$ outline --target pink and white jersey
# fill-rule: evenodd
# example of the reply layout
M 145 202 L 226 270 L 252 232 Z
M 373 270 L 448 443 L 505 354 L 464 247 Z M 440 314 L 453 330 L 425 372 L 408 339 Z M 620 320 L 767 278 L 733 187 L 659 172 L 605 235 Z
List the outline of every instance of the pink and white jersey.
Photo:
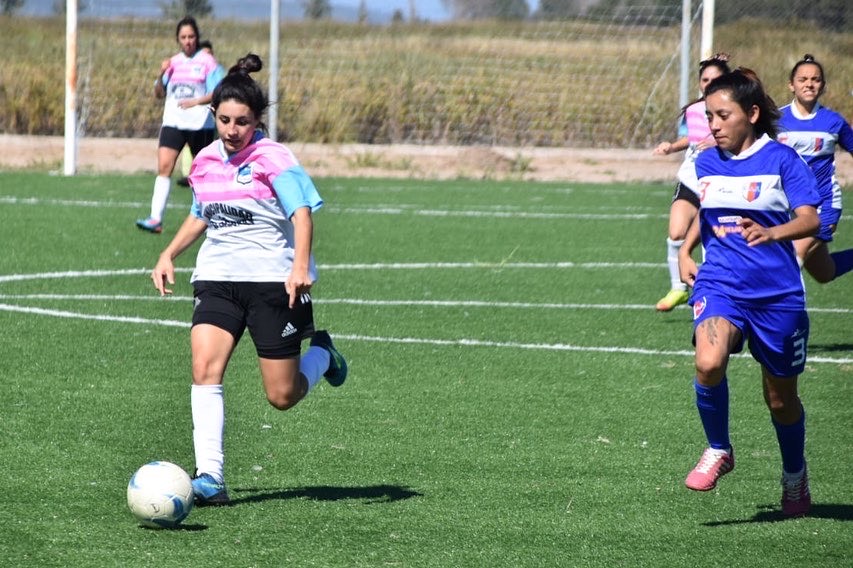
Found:
M 706 111 L 705 101 L 701 100 L 687 107 L 684 114 L 687 131 L 688 145 L 684 158 L 677 175 L 678 179 L 682 184 L 695 192 L 698 192 L 698 182 L 695 169 L 695 161 L 701 151 L 697 147 L 701 142 L 708 146 L 715 145 L 709 126 Z
M 212 92 L 215 87 L 222 78 L 223 71 L 212 55 L 203 50 L 199 50 L 192 57 L 188 57 L 182 52 L 177 54 L 170 59 L 170 66 L 164 73 L 161 79 L 166 91 L 163 119 L 163 125 L 184 130 L 198 130 L 215 127 L 208 105 L 196 105 L 184 110 L 178 104 L 181 100 L 201 97 Z
M 258 133 L 252 143 L 240 152 L 228 156 L 220 139 L 200 151 L 193 162 L 189 178 L 194 194 L 192 213 L 207 222 L 206 238 L 199 251 L 192 281 L 200 280 L 246 282 L 284 282 L 290 274 L 294 258 L 294 227 L 290 219 L 297 208 L 308 207 L 313 211 L 321 207 L 322 201 L 313 183 L 290 150 L 282 145 L 263 137 Z M 309 276 L 316 281 L 317 273 L 313 255 L 309 264 Z

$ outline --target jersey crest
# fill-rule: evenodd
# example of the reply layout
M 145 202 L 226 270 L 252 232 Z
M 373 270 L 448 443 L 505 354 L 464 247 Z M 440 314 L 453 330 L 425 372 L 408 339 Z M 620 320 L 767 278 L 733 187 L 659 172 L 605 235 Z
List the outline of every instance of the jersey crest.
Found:
M 238 184 L 247 185 L 251 183 L 253 178 L 253 163 L 241 165 L 237 172 L 235 180 Z
M 752 202 L 756 200 L 761 194 L 762 182 L 749 182 L 743 191 L 743 196 L 748 202 Z

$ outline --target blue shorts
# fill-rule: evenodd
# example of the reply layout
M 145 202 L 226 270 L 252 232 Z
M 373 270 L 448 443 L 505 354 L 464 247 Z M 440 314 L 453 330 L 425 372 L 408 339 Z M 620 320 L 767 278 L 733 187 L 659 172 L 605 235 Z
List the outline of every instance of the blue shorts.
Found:
M 748 338 L 749 350 L 754 359 L 767 368 L 770 374 L 776 377 L 791 377 L 801 374 L 805 367 L 809 329 L 809 319 L 805 309 L 797 311 L 783 310 L 776 307 L 758 307 L 740 304 L 725 296 L 708 294 L 698 296 L 694 293 L 692 300 L 694 315 L 694 332 L 700 323 L 712 317 L 720 317 L 731 323 L 741 331 L 741 340 L 733 350 L 734 354 L 742 351 L 744 340 Z
M 837 226 L 841 217 L 842 209 L 834 208 L 824 205 L 822 205 L 819 209 L 820 226 L 816 238 L 827 243 L 831 242 L 833 239 L 833 232 L 831 226 Z

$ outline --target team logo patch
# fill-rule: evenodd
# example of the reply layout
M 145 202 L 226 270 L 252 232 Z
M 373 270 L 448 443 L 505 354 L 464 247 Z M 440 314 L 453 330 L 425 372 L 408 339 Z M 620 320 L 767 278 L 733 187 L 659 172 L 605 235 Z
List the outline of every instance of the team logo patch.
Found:
M 743 192 L 743 196 L 748 202 L 752 202 L 756 200 L 760 196 L 762 187 L 762 182 L 751 182 L 746 187 Z
M 242 166 L 238 169 L 236 177 L 236 182 L 242 185 L 246 185 L 252 182 L 253 176 L 253 164 L 250 163 Z
M 823 148 L 824 139 L 819 137 L 815 139 L 814 144 L 814 151 L 816 152 L 820 152 Z
M 707 305 L 707 299 L 703 296 L 702 298 L 694 301 L 693 308 L 694 319 L 698 319 L 704 311 Z

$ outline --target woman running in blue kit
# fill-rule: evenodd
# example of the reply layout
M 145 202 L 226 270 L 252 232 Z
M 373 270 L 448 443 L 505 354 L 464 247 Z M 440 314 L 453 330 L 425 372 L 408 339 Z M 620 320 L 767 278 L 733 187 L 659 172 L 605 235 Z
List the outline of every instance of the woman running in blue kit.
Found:
M 688 488 L 699 491 L 713 490 L 721 476 L 735 469 L 734 453 L 729 437 L 727 365 L 731 354 L 740 352 L 748 339 L 751 356 L 761 364 L 763 391 L 782 455 L 782 508 L 784 516 L 803 516 L 810 510 L 811 500 L 805 458 L 805 413 L 797 393 L 797 380 L 805 365 L 809 330 L 803 281 L 792 241 L 814 235 L 820 223 L 816 208 L 820 202 L 814 174 L 794 150 L 776 141 L 778 109 L 753 71 L 742 68 L 713 80 L 705 89 L 707 116 L 717 147 L 701 153 L 695 162 L 701 199 L 698 224 L 694 222 L 679 253 L 681 276 L 694 290 L 691 300 L 694 314 L 695 376 L 696 405 L 709 445 L 684 482 Z M 706 257 L 699 269 L 691 254 L 701 239 Z
M 817 235 L 798 240 L 794 243 L 801 263 L 808 273 L 819 283 L 827 283 L 853 269 L 853 249 L 830 253 L 827 244 L 832 241 L 842 210 L 841 186 L 835 176 L 835 151 L 840 147 L 853 155 L 853 130 L 843 116 L 820 104 L 819 99 L 825 91 L 826 83 L 823 67 L 812 55 L 807 54 L 790 70 L 789 87 L 795 100 L 781 109 L 779 141 L 795 149 L 809 165 L 816 176 L 821 200 L 819 211 L 821 226 Z

